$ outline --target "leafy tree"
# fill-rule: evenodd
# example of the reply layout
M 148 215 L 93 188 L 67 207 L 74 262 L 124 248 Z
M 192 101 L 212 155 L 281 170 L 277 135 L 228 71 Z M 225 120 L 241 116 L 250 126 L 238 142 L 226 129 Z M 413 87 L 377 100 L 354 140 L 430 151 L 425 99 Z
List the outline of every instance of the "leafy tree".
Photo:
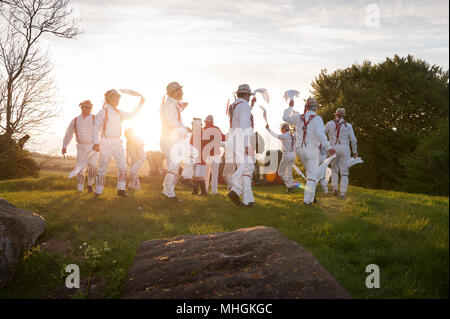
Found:
M 343 70 L 339 69 L 329 75 L 324 69 L 312 84 L 314 96 L 323 107 L 320 112 L 326 122 L 333 119 L 335 110 L 339 107 L 345 107 L 347 115 L 347 120 L 353 124 L 358 143 L 358 152 L 364 160 L 364 164 L 358 165 L 351 169 L 352 182 L 358 185 L 375 188 L 396 189 L 401 189 L 399 181 L 407 176 L 405 168 L 401 163 L 401 159 L 415 151 L 420 140 L 429 132 L 436 131 L 436 122 L 441 119 L 448 119 L 449 110 L 448 71 L 443 71 L 441 67 L 431 66 L 423 60 L 413 58 L 413 56 L 401 57 L 396 55 L 392 58 L 388 58 L 383 62 L 375 65 L 367 61 L 361 64 L 355 64 Z
M 449 196 L 449 123 L 448 119 L 440 120 L 436 130 L 428 132 L 420 141 L 414 153 L 409 154 L 400 161 L 404 168 L 407 176 L 401 180 L 401 186 L 403 190 L 410 192 L 418 192 L 445 196 Z

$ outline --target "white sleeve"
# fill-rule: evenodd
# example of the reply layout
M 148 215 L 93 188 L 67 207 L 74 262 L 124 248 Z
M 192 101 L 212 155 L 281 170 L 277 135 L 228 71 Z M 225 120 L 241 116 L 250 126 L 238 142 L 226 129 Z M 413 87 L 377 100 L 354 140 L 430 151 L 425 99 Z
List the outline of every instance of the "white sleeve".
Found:
M 63 140 L 63 149 L 66 149 L 67 147 L 70 143 L 72 139 L 75 132 L 74 119 L 70 122 L 70 123 L 66 131 L 65 136 Z
M 289 108 L 285 109 L 283 116 L 283 121 L 284 121 L 290 124 L 295 126 L 298 119 L 300 115 L 298 114 L 291 115 L 293 108 L 291 107 L 287 107 Z
M 268 130 L 270 134 L 274 137 L 278 139 L 284 139 L 284 136 L 282 135 L 280 135 L 275 132 L 269 128 Z
M 354 133 L 353 127 L 350 124 L 349 127 L 349 137 L 351 144 L 353 152 L 353 153 L 357 153 L 357 141 L 356 137 Z
M 137 116 L 140 111 L 142 108 L 143 104 L 139 104 L 132 112 L 127 112 L 120 110 L 119 111 L 123 119 L 127 120 L 132 119 Z
M 93 136 L 94 144 L 99 144 L 100 137 L 99 136 L 100 131 L 103 129 L 103 123 L 105 116 L 105 110 L 103 109 L 101 109 L 97 114 L 95 117 L 93 131 Z
M 330 130 L 330 126 L 329 128 L 331 122 L 328 122 L 325 126 L 325 134 L 328 134 Z

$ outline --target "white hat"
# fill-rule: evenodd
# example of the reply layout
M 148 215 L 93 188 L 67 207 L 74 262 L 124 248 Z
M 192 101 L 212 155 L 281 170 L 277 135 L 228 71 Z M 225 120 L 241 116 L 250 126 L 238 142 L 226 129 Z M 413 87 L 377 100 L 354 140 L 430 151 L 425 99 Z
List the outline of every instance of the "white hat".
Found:
M 252 95 L 253 94 L 251 90 L 249 85 L 247 84 L 241 84 L 240 86 L 239 84 L 238 90 L 234 93 L 238 94 L 241 93 L 248 94 Z
M 82 102 L 78 105 L 81 107 L 87 106 L 88 107 L 92 107 L 93 105 L 90 100 L 86 100 Z
M 114 95 L 118 95 L 121 96 L 117 90 L 113 89 L 109 90 L 104 94 L 105 98 L 106 99 Z
M 177 82 L 172 82 L 168 84 L 166 88 L 167 94 L 168 94 L 174 91 L 183 87 L 184 86 L 182 86 Z
M 344 115 L 346 114 L 346 112 L 344 108 L 338 108 L 335 113 L 335 114 L 339 114 Z

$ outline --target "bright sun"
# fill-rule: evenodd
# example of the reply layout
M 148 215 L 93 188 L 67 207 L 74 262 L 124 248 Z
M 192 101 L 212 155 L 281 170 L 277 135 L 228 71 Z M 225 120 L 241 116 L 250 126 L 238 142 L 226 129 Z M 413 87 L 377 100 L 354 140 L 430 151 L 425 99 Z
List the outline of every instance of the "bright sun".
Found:
M 160 119 L 158 107 L 156 107 L 154 101 L 147 101 L 139 114 L 133 120 L 125 120 L 122 125 L 123 131 L 128 128 L 133 127 L 138 137 L 145 142 L 145 150 L 159 150 L 160 130 Z M 133 110 L 137 105 L 139 101 L 139 98 L 126 96 L 125 93 L 121 99 L 119 109 L 129 112 Z

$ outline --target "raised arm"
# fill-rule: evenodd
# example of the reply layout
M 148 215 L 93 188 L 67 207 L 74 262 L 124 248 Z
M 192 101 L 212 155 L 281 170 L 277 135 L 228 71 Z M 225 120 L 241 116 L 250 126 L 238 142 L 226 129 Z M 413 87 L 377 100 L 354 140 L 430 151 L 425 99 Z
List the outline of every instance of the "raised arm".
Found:
M 270 134 L 271 135 L 274 137 L 278 139 L 282 139 L 282 135 L 277 134 L 277 133 L 270 129 L 270 127 L 266 127 L 268 131 Z
M 66 131 L 63 141 L 62 153 L 65 154 L 66 152 L 67 147 L 70 143 L 72 139 L 75 132 L 74 119 L 70 122 L 70 123 Z
M 293 107 L 287 107 L 289 108 L 285 109 L 283 116 L 283 121 L 288 123 L 291 125 L 296 126 L 297 122 L 299 121 L 300 115 L 301 114 L 292 114 Z
M 137 116 L 140 111 L 141 110 L 144 103 L 145 103 L 145 100 L 142 96 L 141 99 L 139 103 L 135 109 L 131 112 L 127 112 L 120 110 L 121 115 L 124 120 L 132 119 Z

